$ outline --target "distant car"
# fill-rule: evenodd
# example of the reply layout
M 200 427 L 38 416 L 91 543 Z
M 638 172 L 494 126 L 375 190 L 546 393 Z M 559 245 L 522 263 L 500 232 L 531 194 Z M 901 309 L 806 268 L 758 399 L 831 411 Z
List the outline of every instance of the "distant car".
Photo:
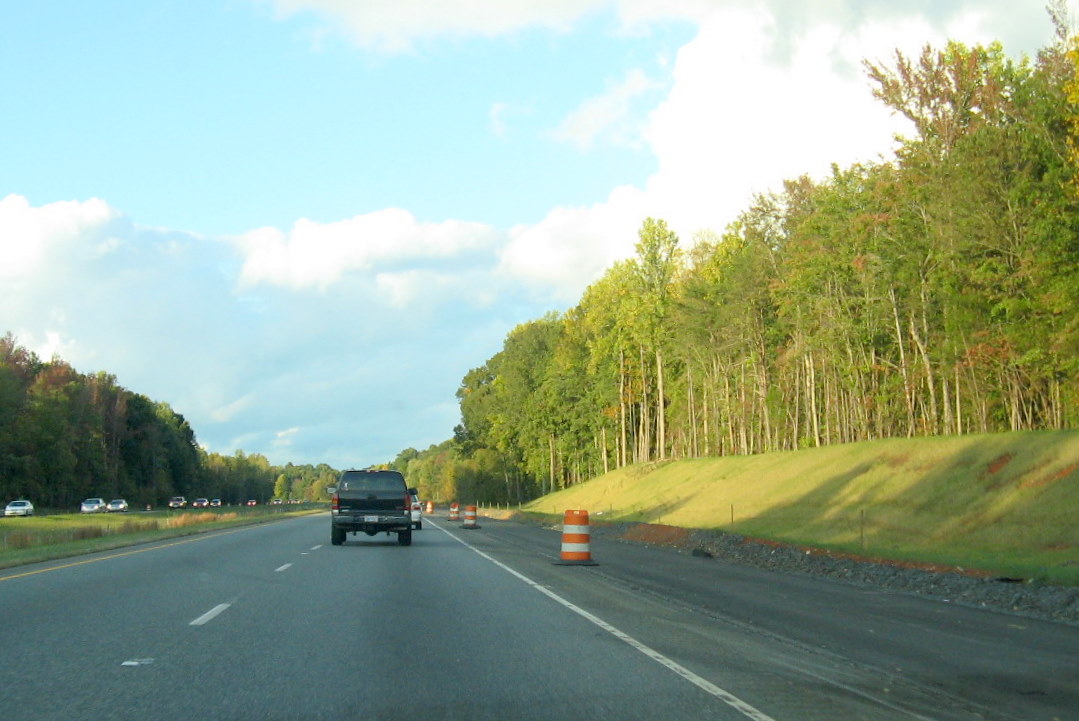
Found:
M 171 509 L 185 508 L 186 504 L 186 499 L 182 496 L 175 496 L 177 497 L 172 497 L 168 503 L 168 507 Z
M 410 509 L 410 514 L 413 527 L 414 530 L 422 530 L 422 525 L 421 519 L 422 511 L 422 506 L 417 494 L 411 493 L 410 496 L 411 500 Z
M 106 509 L 107 512 L 127 512 L 129 509 L 129 505 L 125 499 L 113 499 L 107 504 Z
M 246 505 L 249 506 L 255 506 L 257 505 L 257 501 L 253 499 L 251 499 L 247 501 Z
M 205 508 L 209 507 L 209 500 L 206 498 L 197 498 L 191 503 L 192 508 Z
M 220 507 L 222 506 L 222 502 L 220 499 L 216 498 L 210 501 L 210 507 L 214 507 L 215 508 Z
M 81 513 L 98 513 L 106 511 L 107 503 L 101 498 L 88 498 L 81 503 L 80 510 Z
M 26 500 L 16 500 L 7 504 L 4 511 L 4 516 L 32 516 L 34 511 L 32 503 Z
M 271 504 L 274 505 L 282 505 L 283 503 L 282 499 L 278 498 L 275 498 L 271 500 Z

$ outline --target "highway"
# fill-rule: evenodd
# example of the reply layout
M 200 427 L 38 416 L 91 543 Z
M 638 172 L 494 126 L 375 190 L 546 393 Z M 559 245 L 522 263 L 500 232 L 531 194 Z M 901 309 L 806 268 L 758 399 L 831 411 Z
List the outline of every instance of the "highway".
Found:
M 743 568 L 666 550 L 592 539 L 595 567 L 558 566 L 560 534 L 549 529 L 481 518 L 479 530 L 466 530 L 440 516 L 428 517 L 408 548 L 397 545 L 395 536 L 350 536 L 344 546 L 329 545 L 329 517 L 323 514 L 0 571 L 0 713 L 6 721 L 209 719 L 215 720 L 464 719 L 620 720 L 651 719 L 758 721 L 1079 719 L 1079 628 L 818 579 Z

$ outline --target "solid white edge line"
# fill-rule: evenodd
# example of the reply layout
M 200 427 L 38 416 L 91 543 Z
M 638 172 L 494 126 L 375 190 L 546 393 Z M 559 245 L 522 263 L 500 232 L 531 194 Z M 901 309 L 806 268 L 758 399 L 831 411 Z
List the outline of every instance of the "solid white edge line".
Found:
M 547 588 L 471 545 L 451 532 L 436 524 L 431 524 L 469 549 L 570 610 L 647 656 L 754 721 L 776 721 L 774 719 L 756 708 L 632 637 L 591 613 L 581 608 Z
M 275 572 L 281 572 L 286 570 L 291 567 L 292 563 L 287 563 L 275 569 Z
M 196 626 L 204 625 L 221 613 L 225 610 L 229 608 L 231 604 L 227 603 L 223 603 L 216 606 L 201 616 L 190 622 L 189 625 Z

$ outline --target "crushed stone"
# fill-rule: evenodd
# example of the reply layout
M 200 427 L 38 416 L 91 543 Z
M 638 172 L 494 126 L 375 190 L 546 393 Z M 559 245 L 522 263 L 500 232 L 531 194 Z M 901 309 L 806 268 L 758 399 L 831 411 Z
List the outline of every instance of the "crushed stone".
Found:
M 637 523 L 594 523 L 590 532 L 596 536 L 669 549 L 701 558 L 705 562 L 714 559 L 775 571 L 825 577 L 853 584 L 932 597 L 947 602 L 1008 612 L 1022 616 L 1079 625 L 1079 587 L 1051 585 L 1025 579 L 996 577 L 964 569 L 864 558 L 817 549 L 756 539 L 733 533 Z

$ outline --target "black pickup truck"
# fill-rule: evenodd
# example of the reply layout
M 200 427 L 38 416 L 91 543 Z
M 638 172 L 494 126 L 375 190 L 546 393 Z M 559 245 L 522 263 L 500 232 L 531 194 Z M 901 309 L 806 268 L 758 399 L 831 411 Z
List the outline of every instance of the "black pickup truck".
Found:
M 333 545 L 343 545 L 347 533 L 363 532 L 370 536 L 380 532 L 396 532 L 398 543 L 404 546 L 410 545 L 412 530 L 411 510 L 412 496 L 417 491 L 408 488 L 403 475 L 399 471 L 387 470 L 347 470 L 342 472 L 336 488 L 332 489 L 331 518 L 332 522 L 331 541 Z

